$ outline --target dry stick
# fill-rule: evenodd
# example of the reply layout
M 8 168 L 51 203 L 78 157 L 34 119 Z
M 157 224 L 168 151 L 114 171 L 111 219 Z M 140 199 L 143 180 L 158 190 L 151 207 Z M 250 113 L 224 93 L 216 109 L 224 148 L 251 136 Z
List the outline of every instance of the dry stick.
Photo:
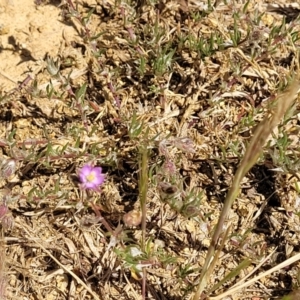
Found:
M 123 275 L 125 279 L 133 294 L 136 300 L 140 300 L 140 298 L 138 294 L 136 292 L 134 288 L 131 283 L 127 277 L 125 273 L 123 274 L 125 275 Z
M 299 78 L 297 73 L 297 77 L 288 89 L 278 97 L 276 101 L 270 117 L 266 117 L 258 126 L 247 148 L 246 152 L 236 173 L 233 181 L 232 186 L 227 195 L 224 205 L 211 241 L 211 243 L 207 253 L 205 262 L 201 272 L 198 287 L 193 299 L 196 300 L 200 299 L 203 292 L 207 285 L 209 275 L 212 271 L 211 267 L 211 263 L 215 256 L 215 253 L 220 235 L 221 235 L 224 224 L 229 214 L 233 202 L 236 198 L 239 192 L 239 187 L 243 178 L 250 169 L 256 162 L 262 150 L 262 148 L 275 127 L 280 121 L 283 116 L 294 100 L 300 87 Z

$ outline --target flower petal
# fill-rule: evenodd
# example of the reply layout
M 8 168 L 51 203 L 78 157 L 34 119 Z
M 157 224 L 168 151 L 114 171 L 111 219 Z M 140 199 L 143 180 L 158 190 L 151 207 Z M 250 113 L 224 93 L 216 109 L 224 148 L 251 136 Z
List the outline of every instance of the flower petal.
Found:
M 104 182 L 105 178 L 104 174 L 102 174 L 102 168 L 100 167 L 94 167 L 88 164 L 86 165 L 85 165 L 79 170 L 79 174 L 78 174 L 80 182 L 83 189 L 87 189 L 98 190 L 101 184 Z

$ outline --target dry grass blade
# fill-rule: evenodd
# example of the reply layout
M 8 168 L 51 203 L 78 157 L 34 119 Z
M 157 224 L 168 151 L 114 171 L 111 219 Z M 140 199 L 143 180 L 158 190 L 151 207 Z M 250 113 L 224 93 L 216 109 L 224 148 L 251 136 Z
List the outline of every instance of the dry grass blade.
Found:
M 287 89 L 287 90 L 278 96 L 270 113 L 258 126 L 255 131 L 240 165 L 235 175 L 232 186 L 227 195 L 222 212 L 219 218 L 218 223 L 213 236 L 200 277 L 200 282 L 196 293 L 194 297 L 194 300 L 200 299 L 202 293 L 205 289 L 209 279 L 209 275 L 212 271 L 212 259 L 215 259 L 215 253 L 219 238 L 231 208 L 233 202 L 236 198 L 239 192 L 240 184 L 243 178 L 257 160 L 262 150 L 265 143 L 275 127 L 280 121 L 297 96 L 300 86 L 298 76 Z
M 216 297 L 212 297 L 209 299 L 213 300 L 217 300 L 224 299 L 225 296 L 231 295 L 240 290 L 246 287 L 275 272 L 279 270 L 281 270 L 294 263 L 300 260 L 300 253 L 299 253 L 294 256 L 290 258 L 278 265 L 265 272 L 262 273 L 248 281 L 240 285 L 233 287 L 235 288 L 230 289 L 221 295 L 220 295 Z
M 253 274 L 266 262 L 270 259 L 275 252 L 276 250 L 275 248 L 274 251 L 273 251 L 264 259 L 248 274 L 233 286 L 230 290 L 230 291 L 228 290 L 225 292 L 215 297 L 210 297 L 210 300 L 220 300 L 229 295 L 233 294 L 241 289 L 242 284 Z

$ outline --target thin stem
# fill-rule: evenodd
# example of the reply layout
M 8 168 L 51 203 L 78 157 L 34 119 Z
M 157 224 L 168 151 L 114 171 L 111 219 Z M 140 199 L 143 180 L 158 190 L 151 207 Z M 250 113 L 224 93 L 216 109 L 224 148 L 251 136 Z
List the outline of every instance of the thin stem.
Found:
M 93 202 L 90 202 L 90 204 L 94 211 L 95 212 L 97 221 L 100 221 L 106 229 L 107 231 L 111 233 L 112 236 L 115 236 L 115 232 L 114 231 L 105 219 L 101 214 L 101 213 L 97 207 Z
M 142 250 L 145 251 L 145 245 L 146 225 L 146 216 L 147 212 L 146 207 L 147 202 L 148 180 L 148 159 L 147 146 L 143 146 L 141 153 L 140 177 L 139 184 L 140 182 L 140 201 L 142 213 Z M 142 293 L 142 296 L 143 300 L 146 299 L 146 271 L 147 270 L 143 269 Z

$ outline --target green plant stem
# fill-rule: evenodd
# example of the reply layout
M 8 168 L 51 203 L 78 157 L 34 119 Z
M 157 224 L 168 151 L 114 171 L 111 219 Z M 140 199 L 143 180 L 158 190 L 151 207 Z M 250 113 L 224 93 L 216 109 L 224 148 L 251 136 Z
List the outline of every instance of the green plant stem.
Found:
M 147 200 L 148 180 L 148 157 L 147 148 L 146 146 L 142 148 L 141 154 L 141 158 L 140 179 L 140 201 L 142 213 L 142 249 L 145 250 L 145 243 L 146 223 L 146 206 Z
M 147 145 L 146 145 L 144 146 L 143 146 L 141 151 L 140 168 L 140 178 L 139 182 L 140 186 L 139 185 L 140 193 L 140 201 L 142 213 L 142 242 L 141 247 L 143 251 L 145 251 L 146 227 L 146 212 L 147 214 L 146 207 L 147 202 L 148 180 L 148 156 Z M 146 299 L 146 271 L 144 267 L 143 269 L 142 294 L 143 299 Z

